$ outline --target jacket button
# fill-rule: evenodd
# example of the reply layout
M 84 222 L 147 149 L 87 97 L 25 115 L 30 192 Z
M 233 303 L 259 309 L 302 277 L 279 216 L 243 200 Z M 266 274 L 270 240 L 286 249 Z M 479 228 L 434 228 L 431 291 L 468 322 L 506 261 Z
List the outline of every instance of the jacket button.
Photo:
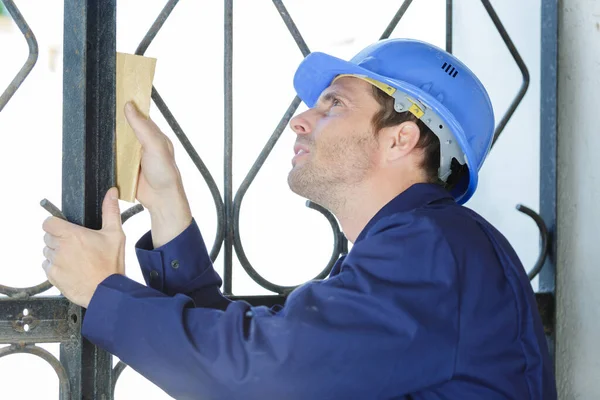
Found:
M 177 260 L 173 260 L 171 263 L 171 267 L 174 269 L 178 269 L 179 267 L 179 261 Z
M 154 270 L 150 272 L 150 279 L 153 280 L 157 278 L 158 278 L 158 272 Z

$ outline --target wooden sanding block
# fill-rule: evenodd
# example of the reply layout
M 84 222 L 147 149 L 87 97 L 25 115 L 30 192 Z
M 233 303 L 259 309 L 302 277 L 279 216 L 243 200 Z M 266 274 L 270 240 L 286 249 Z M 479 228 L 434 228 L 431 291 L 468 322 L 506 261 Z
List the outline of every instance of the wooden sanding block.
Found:
M 128 101 L 132 101 L 143 115 L 147 118 L 149 114 L 152 88 L 156 63 L 156 59 L 142 56 L 122 53 L 117 53 L 116 58 L 116 185 L 119 190 L 119 199 L 130 202 L 135 202 L 139 175 L 141 156 L 141 145 L 126 118 L 124 110 L 125 105 Z

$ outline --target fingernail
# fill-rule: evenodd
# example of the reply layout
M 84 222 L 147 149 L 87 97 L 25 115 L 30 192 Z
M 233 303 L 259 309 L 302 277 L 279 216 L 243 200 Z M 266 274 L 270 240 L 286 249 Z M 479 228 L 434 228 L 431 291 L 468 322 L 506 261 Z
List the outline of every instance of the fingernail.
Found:
M 116 188 L 111 188 L 110 197 L 113 200 L 117 200 L 118 198 L 118 189 Z
M 133 106 L 131 102 L 130 101 L 126 103 L 126 110 L 129 111 L 133 111 Z

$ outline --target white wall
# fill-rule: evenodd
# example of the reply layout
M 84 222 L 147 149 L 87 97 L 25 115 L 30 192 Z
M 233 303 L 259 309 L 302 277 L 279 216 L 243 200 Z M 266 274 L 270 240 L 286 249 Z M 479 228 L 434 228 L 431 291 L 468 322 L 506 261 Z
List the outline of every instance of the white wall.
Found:
M 600 173 L 597 167 L 600 140 L 598 120 L 598 109 L 600 102 L 600 3 L 592 0 L 563 0 L 559 20 L 558 111 L 558 214 L 557 344 L 556 348 L 558 387 L 561 399 L 600 399 L 600 344 L 599 340 L 600 324 L 600 248 L 598 244 L 598 229 L 600 221 Z
M 40 58 L 33 72 L 0 116 L 0 172 L 3 184 L 0 194 L 0 209 L 7 210 L 0 225 L 0 254 L 5 254 L 0 271 L 0 283 L 16 286 L 31 286 L 43 281 L 41 224 L 47 213 L 37 204 L 46 196 L 58 205 L 61 197 L 62 0 L 19 0 L 17 4 L 35 32 L 40 46 Z M 158 58 L 155 84 L 222 189 L 223 111 L 223 17 L 222 2 L 181 1 L 146 54 Z M 530 90 L 483 168 L 479 191 L 467 205 L 482 213 L 506 235 L 527 267 L 533 266 L 538 250 L 538 234 L 534 223 L 513 208 L 520 202 L 538 210 L 539 86 L 539 0 L 495 0 L 493 4 L 530 69 L 531 81 Z M 291 82 L 295 67 L 303 59 L 271 1 L 234 2 L 234 190 L 238 187 L 294 96 Z M 248 192 L 241 208 L 241 235 L 248 258 L 262 275 L 282 285 L 300 284 L 318 273 L 329 258 L 333 239 L 326 219 L 304 206 L 304 200 L 289 192 L 285 181 L 292 153 L 293 136 L 288 128 Z M 353 3 L 343 0 L 288 0 L 284 2 L 311 50 L 326 51 L 340 57 L 349 57 L 380 36 L 401 3 L 396 0 L 372 0 Z M 478 0 L 456 0 L 454 52 L 478 74 L 488 88 L 499 120 L 520 85 L 520 74 Z M 49 366 L 31 356 L 23 355 L 0 359 L 0 380 L 10 379 L 12 387 L 27 387 L 31 398 L 57 398 L 57 380 Z M 415 0 L 393 35 L 427 40 L 443 48 L 445 41 L 445 0 Z M 166 0 L 119 0 L 118 5 L 118 51 L 133 52 Z M 214 237 L 217 220 L 208 190 L 181 146 L 175 148 L 194 212 L 210 248 Z M 15 26 L 0 28 L 0 91 L 8 84 L 28 54 L 25 42 Z M 166 395 L 128 368 L 117 385 L 116 399 L 140 398 L 167 399 Z M 127 221 L 127 274 L 142 281 L 132 245 L 150 226 L 147 213 Z M 234 291 L 237 295 L 266 293 L 234 265 Z M 150 114 L 169 136 L 175 137 L 154 105 Z M 53 354 L 58 354 L 58 345 L 45 345 Z M 38 384 L 31 386 L 29 376 L 35 376 Z M 221 257 L 215 265 L 222 268 Z
M 479 189 L 467 205 L 480 213 L 505 234 L 516 250 L 526 268 L 533 268 L 539 252 L 539 234 L 535 223 L 528 217 L 515 210 L 516 204 L 521 203 L 539 212 L 539 157 L 540 35 L 540 0 L 504 0 L 491 2 L 504 26 L 528 68 L 531 79 L 527 93 L 495 145 L 481 171 Z M 454 53 L 465 61 L 482 80 L 490 94 L 497 123 L 502 117 L 520 88 L 522 77 L 517 66 L 484 8 L 479 0 L 456 0 L 454 4 L 455 28 Z

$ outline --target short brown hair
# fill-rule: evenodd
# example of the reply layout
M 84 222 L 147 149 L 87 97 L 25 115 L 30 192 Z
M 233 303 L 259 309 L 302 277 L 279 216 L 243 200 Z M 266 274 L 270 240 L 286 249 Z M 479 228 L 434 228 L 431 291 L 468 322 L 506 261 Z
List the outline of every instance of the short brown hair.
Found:
M 436 183 L 442 186 L 448 190 L 451 190 L 454 184 L 461 178 L 453 173 L 447 184 L 439 179 L 440 157 L 440 143 L 438 138 L 425 123 L 408 111 L 404 112 L 397 112 L 394 108 L 394 98 L 390 96 L 377 87 L 372 87 L 374 97 L 381 106 L 380 110 L 373 115 L 372 124 L 375 132 L 379 132 L 383 128 L 394 126 L 408 121 L 412 121 L 419 127 L 420 133 L 419 140 L 415 147 L 423 150 L 424 157 L 421 166 L 425 171 L 428 183 Z M 461 171 L 460 175 L 465 172 Z

